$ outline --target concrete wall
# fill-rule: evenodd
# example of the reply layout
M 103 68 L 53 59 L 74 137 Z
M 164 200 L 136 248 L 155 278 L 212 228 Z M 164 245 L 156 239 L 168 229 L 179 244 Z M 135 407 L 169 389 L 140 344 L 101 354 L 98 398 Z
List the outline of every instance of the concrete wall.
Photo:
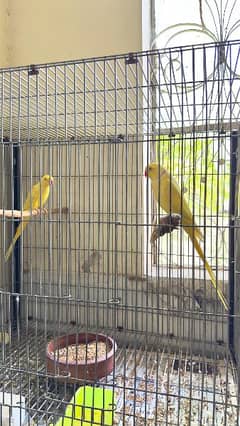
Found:
M 142 0 L 44 0 L 40 2 L 28 0 L 2 0 L 0 4 L 0 66 L 15 66 L 36 63 L 41 63 L 95 56 L 99 56 L 141 50 L 142 44 Z
M 49 283 L 51 287 L 51 294 L 59 295 L 67 293 L 71 287 L 78 286 L 80 273 L 93 271 L 100 276 L 112 274 L 128 274 L 143 275 L 143 238 L 142 227 L 137 225 L 141 223 L 142 201 L 142 192 L 141 185 L 143 180 L 142 173 L 143 168 L 141 146 L 135 140 L 131 143 L 105 143 L 84 141 L 80 144 L 65 144 L 49 147 L 39 146 L 31 148 L 31 160 L 28 147 L 22 149 L 23 190 L 25 194 L 29 185 L 29 162 L 32 161 L 34 176 L 40 176 L 49 172 L 48 165 L 51 157 L 51 173 L 55 179 L 55 184 L 52 189 L 48 206 L 55 208 L 68 207 L 68 214 L 58 214 L 51 217 L 36 218 L 24 234 L 24 246 L 23 250 L 24 272 L 32 271 L 37 281 L 42 282 L 44 287 Z M 27 275 L 25 292 L 29 292 L 29 275 Z M 46 288 L 41 291 L 37 294 L 46 294 Z M 58 290 L 60 281 L 62 288 L 60 294 Z M 40 178 L 34 177 L 34 182 Z
M 9 62 L 8 57 L 8 49 L 9 41 L 8 37 L 9 31 L 9 17 L 8 0 L 0 0 L 0 59 L 0 67 L 4 67 L 8 66 Z

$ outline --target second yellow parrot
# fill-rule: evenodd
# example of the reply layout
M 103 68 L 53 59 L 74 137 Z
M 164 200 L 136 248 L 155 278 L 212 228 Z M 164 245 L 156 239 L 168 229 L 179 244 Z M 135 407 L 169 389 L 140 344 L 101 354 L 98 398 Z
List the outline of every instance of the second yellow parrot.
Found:
M 176 213 L 181 215 L 181 222 L 185 231 L 190 238 L 198 254 L 202 260 L 209 275 L 212 283 L 217 292 L 217 294 L 225 309 L 228 310 L 228 304 L 222 292 L 217 285 L 215 276 L 209 264 L 205 258 L 203 251 L 198 241 L 204 238 L 200 230 L 194 222 L 192 213 L 184 197 L 181 193 L 181 189 L 176 181 L 164 167 L 157 163 L 153 162 L 148 165 L 145 170 L 145 176 L 150 178 L 153 192 L 155 200 L 166 213 Z
M 28 194 L 23 207 L 23 210 L 32 210 L 36 209 L 43 208 L 48 199 L 50 192 L 50 187 L 54 181 L 52 176 L 48 175 L 44 175 L 38 183 L 33 186 L 31 191 Z M 9 258 L 16 242 L 21 235 L 24 230 L 29 222 L 29 219 L 23 219 L 18 226 L 16 232 L 10 245 L 5 255 L 5 260 L 6 262 Z

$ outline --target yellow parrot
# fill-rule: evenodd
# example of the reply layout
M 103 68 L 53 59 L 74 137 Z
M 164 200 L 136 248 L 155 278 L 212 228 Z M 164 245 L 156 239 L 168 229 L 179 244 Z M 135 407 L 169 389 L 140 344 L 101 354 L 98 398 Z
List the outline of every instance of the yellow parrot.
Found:
M 23 207 L 23 210 L 32 210 L 36 209 L 43 208 L 48 199 L 50 192 L 50 187 L 54 181 L 53 177 L 49 175 L 44 175 L 39 182 L 32 187 L 32 191 L 28 193 L 28 194 Z M 21 235 L 24 230 L 29 222 L 29 219 L 24 219 L 17 228 L 16 232 L 12 241 L 5 255 L 5 260 L 6 262 L 9 258 L 16 242 Z
M 194 222 L 192 213 L 184 197 L 181 193 L 181 189 L 176 181 L 164 167 L 154 161 L 145 168 L 145 177 L 150 177 L 154 197 L 164 211 L 168 213 L 176 213 L 181 215 L 181 222 L 185 231 L 190 238 L 198 254 L 202 260 L 209 275 L 212 283 L 217 292 L 217 294 L 225 309 L 228 310 L 228 304 L 222 292 L 217 286 L 215 276 L 210 266 L 205 258 L 203 251 L 198 241 L 203 239 L 203 236 L 200 230 Z

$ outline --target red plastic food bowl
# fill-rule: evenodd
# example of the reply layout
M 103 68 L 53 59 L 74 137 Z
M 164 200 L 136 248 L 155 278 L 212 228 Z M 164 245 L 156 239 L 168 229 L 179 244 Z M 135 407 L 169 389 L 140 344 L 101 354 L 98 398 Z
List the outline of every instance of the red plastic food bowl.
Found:
M 87 381 L 93 381 L 109 374 L 113 371 L 115 353 L 117 349 L 117 345 L 113 339 L 103 334 L 87 333 L 80 333 L 78 334 L 66 335 L 52 340 L 48 343 L 46 352 L 47 362 L 47 372 L 59 380 L 66 381 L 74 383 L 80 379 Z M 58 350 L 65 348 L 74 344 L 88 344 L 95 341 L 99 342 L 103 342 L 107 345 L 108 351 L 102 356 L 96 357 L 92 360 L 85 360 L 82 362 L 75 359 L 72 360 L 67 358 L 66 361 L 60 360 L 58 354 Z

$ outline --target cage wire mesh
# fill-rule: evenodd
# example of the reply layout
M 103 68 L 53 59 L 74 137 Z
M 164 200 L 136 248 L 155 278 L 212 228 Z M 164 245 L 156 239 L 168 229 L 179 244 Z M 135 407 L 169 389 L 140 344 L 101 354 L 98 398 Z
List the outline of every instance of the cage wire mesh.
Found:
M 1 145 L 0 150 L 1 172 L 1 231 L 0 400 L 2 424 L 31 425 L 61 424 L 178 425 L 236 425 L 239 417 L 238 390 L 238 346 L 239 296 L 237 288 L 238 266 L 238 186 L 239 76 L 239 42 L 229 42 L 51 64 L 0 70 Z M 19 216 L 25 229 L 6 262 L 5 255 L 19 222 Z M 89 385 L 93 393 L 90 402 L 71 400 L 78 388 Z M 201 259 L 189 237 L 196 235 L 198 228 L 202 234 L 200 245 L 203 255 Z M 216 290 L 204 265 L 206 259 L 216 279 Z M 27 194 L 37 182 L 41 182 L 23 207 Z M 217 294 L 218 288 L 223 292 L 227 306 L 226 310 Z M 103 392 L 100 407 L 96 405 L 94 393 Z M 110 404 L 105 408 L 106 390 L 112 391 Z M 40 178 L 45 175 L 53 176 L 54 186 Z M 99 359 L 103 364 L 103 376 L 98 375 Z M 76 360 L 84 366 L 80 375 L 76 366 Z M 76 406 L 85 405 L 78 417 Z M 157 163 L 155 173 L 151 172 L 152 162 Z M 169 185 L 163 180 L 168 171 Z M 59 340 L 63 335 L 65 344 L 60 345 Z M 91 362 L 93 376 L 89 376 Z

